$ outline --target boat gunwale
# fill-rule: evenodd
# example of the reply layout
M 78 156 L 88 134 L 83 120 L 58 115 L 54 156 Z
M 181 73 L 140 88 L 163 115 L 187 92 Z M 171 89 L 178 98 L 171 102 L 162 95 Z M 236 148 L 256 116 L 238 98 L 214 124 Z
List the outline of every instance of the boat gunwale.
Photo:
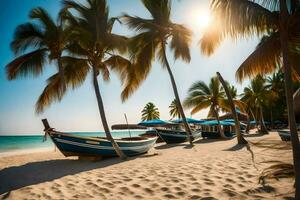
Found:
M 57 131 L 51 130 L 47 132 L 51 135 L 51 134 L 62 135 L 64 136 L 77 138 L 82 139 L 97 141 L 110 142 L 108 139 L 104 138 L 95 137 L 83 136 L 79 136 L 69 133 L 65 133 Z M 144 139 L 135 141 L 129 140 L 117 139 L 113 139 L 117 142 L 122 143 L 137 143 L 150 141 L 157 140 L 158 137 L 156 136 L 152 138 L 140 137 Z

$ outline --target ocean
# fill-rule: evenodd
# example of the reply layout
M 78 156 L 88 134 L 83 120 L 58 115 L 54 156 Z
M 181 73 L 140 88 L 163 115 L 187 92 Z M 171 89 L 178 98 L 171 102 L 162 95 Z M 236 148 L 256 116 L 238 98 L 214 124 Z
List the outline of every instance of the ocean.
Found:
M 54 144 L 48 136 L 46 141 L 43 141 L 44 135 L 17 135 L 19 136 L 13 135 L 6 135 L 4 136 L 0 136 L 0 153 L 12 152 L 26 150 L 34 149 L 36 150 L 44 148 L 54 148 Z M 73 134 L 84 136 L 105 137 L 105 133 L 103 132 L 70 132 Z M 129 137 L 129 132 L 127 131 L 114 131 L 116 132 L 112 132 L 112 136 L 115 138 Z M 133 136 L 137 136 L 142 133 L 144 132 L 142 131 L 130 131 L 132 137 Z

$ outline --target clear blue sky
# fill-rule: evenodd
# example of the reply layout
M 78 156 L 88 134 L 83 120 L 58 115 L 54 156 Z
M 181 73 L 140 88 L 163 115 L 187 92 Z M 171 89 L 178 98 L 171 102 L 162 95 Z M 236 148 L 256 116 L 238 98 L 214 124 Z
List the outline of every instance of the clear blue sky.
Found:
M 1 40 L 0 51 L 0 134 L 34 134 L 41 133 L 43 128 L 40 120 L 45 117 L 49 118 L 50 125 L 60 130 L 67 131 L 99 131 L 103 130 L 98 111 L 91 80 L 87 79 L 84 85 L 75 91 L 70 91 L 61 102 L 55 103 L 41 115 L 35 115 L 34 110 L 35 102 L 45 86 L 45 80 L 55 72 L 55 66 L 50 65 L 42 76 L 35 79 L 27 78 L 11 81 L 6 81 L 5 65 L 14 58 L 9 46 L 12 39 L 15 27 L 20 24 L 28 21 L 28 14 L 31 9 L 38 6 L 44 7 L 54 18 L 59 10 L 60 0 L 0 0 L 0 5 L 2 9 L 0 13 Z M 172 5 L 172 18 L 175 22 L 185 24 L 195 32 L 191 50 L 192 61 L 188 64 L 180 61 L 173 61 L 172 53 L 168 52 L 168 57 L 175 75 L 181 99 L 185 97 L 188 89 L 194 81 L 202 80 L 206 82 L 218 71 L 231 83 L 236 85 L 240 92 L 247 82 L 242 85 L 235 83 L 235 72 L 240 63 L 253 51 L 258 41 L 256 38 L 234 42 L 230 40 L 225 41 L 211 57 L 202 56 L 197 44 L 201 36 L 201 29 L 197 25 L 200 13 L 208 11 L 209 0 L 186 0 L 184 1 L 174 1 Z M 163 70 L 158 62 L 154 62 L 150 75 L 135 94 L 126 102 L 122 104 L 120 99 L 121 87 L 119 80 L 113 74 L 109 83 L 99 82 L 105 106 L 108 121 L 110 125 L 117 123 L 125 123 L 124 114 L 126 112 L 130 123 L 140 122 L 140 113 L 144 105 L 150 101 L 156 104 L 160 111 L 162 119 L 170 119 L 168 107 L 174 97 L 167 71 Z M 145 17 L 149 15 L 139 0 L 108 0 L 111 16 L 118 16 L 125 12 L 134 15 Z M 119 25 L 114 28 L 114 32 L 126 35 L 133 34 L 124 26 Z M 199 118 L 206 117 L 206 110 L 192 117 Z M 185 113 L 189 116 L 189 111 Z

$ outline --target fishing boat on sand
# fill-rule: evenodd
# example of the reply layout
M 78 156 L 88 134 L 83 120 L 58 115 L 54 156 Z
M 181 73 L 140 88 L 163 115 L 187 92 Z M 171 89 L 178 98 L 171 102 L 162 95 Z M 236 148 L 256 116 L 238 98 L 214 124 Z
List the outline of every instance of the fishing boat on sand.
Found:
M 182 125 L 182 121 L 170 122 L 157 119 L 155 120 L 151 120 L 140 122 L 138 125 L 150 127 L 154 127 L 157 133 L 163 141 L 167 143 L 167 144 L 182 143 L 187 141 L 188 140 L 188 136 L 186 132 L 180 126 Z M 199 130 L 194 132 L 193 132 L 192 136 L 194 140 L 195 139 L 201 137 L 201 131 Z
M 162 139 L 163 140 L 168 144 L 181 143 L 186 142 L 188 140 L 188 136 L 186 132 L 186 131 L 179 130 L 163 129 L 156 129 L 158 133 L 158 134 Z M 201 137 L 201 131 L 196 131 L 192 133 L 193 140 Z
M 79 136 L 72 134 L 59 132 L 50 127 L 46 118 L 42 120 L 45 128 L 45 135 L 49 135 L 51 139 L 58 149 L 62 152 L 64 156 L 69 157 L 67 156 L 92 157 L 113 157 L 117 156 L 117 155 L 110 141 L 104 137 L 91 137 Z M 116 142 L 125 155 L 130 156 L 134 156 L 146 153 L 153 147 L 158 137 L 145 138 L 147 137 L 126 137 L 128 138 L 115 139 Z

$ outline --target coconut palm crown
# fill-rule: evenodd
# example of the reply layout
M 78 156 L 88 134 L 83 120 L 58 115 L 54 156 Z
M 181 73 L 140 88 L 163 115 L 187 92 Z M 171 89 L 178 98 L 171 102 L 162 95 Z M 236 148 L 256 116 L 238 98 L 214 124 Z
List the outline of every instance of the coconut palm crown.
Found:
M 191 114 L 194 114 L 204 109 L 209 108 L 208 117 L 212 117 L 216 118 L 219 124 L 218 127 L 221 135 L 224 139 L 226 137 L 224 134 L 223 130 L 221 127 L 219 117 L 219 113 L 221 110 L 225 110 L 229 111 L 230 107 L 228 101 L 225 97 L 225 92 L 218 78 L 216 77 L 212 77 L 208 85 L 205 82 L 201 81 L 196 82 L 192 84 L 188 91 L 188 95 L 184 101 L 184 106 L 187 108 L 191 108 Z
M 142 0 L 143 4 L 150 14 L 152 18 L 146 19 L 125 14 L 123 17 L 123 21 L 127 24 L 129 28 L 136 31 L 137 35 L 132 38 L 130 47 L 131 51 L 131 55 L 134 65 L 134 71 L 126 84 L 122 94 L 123 100 L 126 100 L 140 85 L 146 78 L 150 71 L 152 66 L 152 62 L 157 58 L 162 64 L 163 68 L 167 69 L 170 77 L 174 93 L 178 106 L 180 112 L 184 122 L 185 128 L 189 136 L 190 143 L 192 143 L 191 131 L 186 119 L 181 103 L 177 89 L 174 76 L 168 61 L 166 53 L 167 45 L 173 51 L 175 59 L 181 59 L 187 62 L 191 60 L 189 46 L 191 39 L 191 31 L 184 26 L 180 24 L 173 23 L 170 18 L 171 12 L 171 0 L 165 0 L 155 1 L 151 0 Z
M 250 105 L 254 108 L 260 120 L 260 124 L 261 132 L 266 133 L 268 132 L 265 126 L 263 114 L 263 107 L 267 105 L 268 98 L 270 98 L 271 94 L 269 90 L 267 89 L 266 84 L 266 80 L 263 76 L 258 76 L 252 80 L 250 84 L 250 86 L 244 88 L 244 91 L 242 95 L 241 93 L 242 98 L 241 99 L 245 104 Z
M 171 117 L 171 119 L 176 118 L 174 117 L 180 118 L 181 118 L 181 117 L 177 104 L 176 99 L 174 99 L 169 106 L 169 110 L 170 109 L 169 113 Z
M 29 18 L 35 21 L 25 23 L 18 26 L 15 31 L 13 39 L 11 43 L 11 49 L 17 57 L 6 66 L 7 78 L 10 80 L 16 79 L 20 77 L 36 77 L 42 74 L 47 63 L 52 62 L 56 62 L 62 80 L 64 79 L 63 68 L 63 63 L 62 55 L 66 48 L 70 35 L 70 30 L 61 23 L 62 15 L 57 18 L 58 23 L 53 19 L 51 17 L 45 9 L 39 7 L 31 10 L 29 14 Z M 60 85 L 64 86 L 64 82 Z M 64 89 L 63 86 L 59 89 Z
M 158 108 L 151 102 L 150 102 L 146 104 L 142 111 L 142 118 L 141 116 L 142 121 L 152 120 L 154 119 L 158 119 L 160 118 L 160 114 Z

